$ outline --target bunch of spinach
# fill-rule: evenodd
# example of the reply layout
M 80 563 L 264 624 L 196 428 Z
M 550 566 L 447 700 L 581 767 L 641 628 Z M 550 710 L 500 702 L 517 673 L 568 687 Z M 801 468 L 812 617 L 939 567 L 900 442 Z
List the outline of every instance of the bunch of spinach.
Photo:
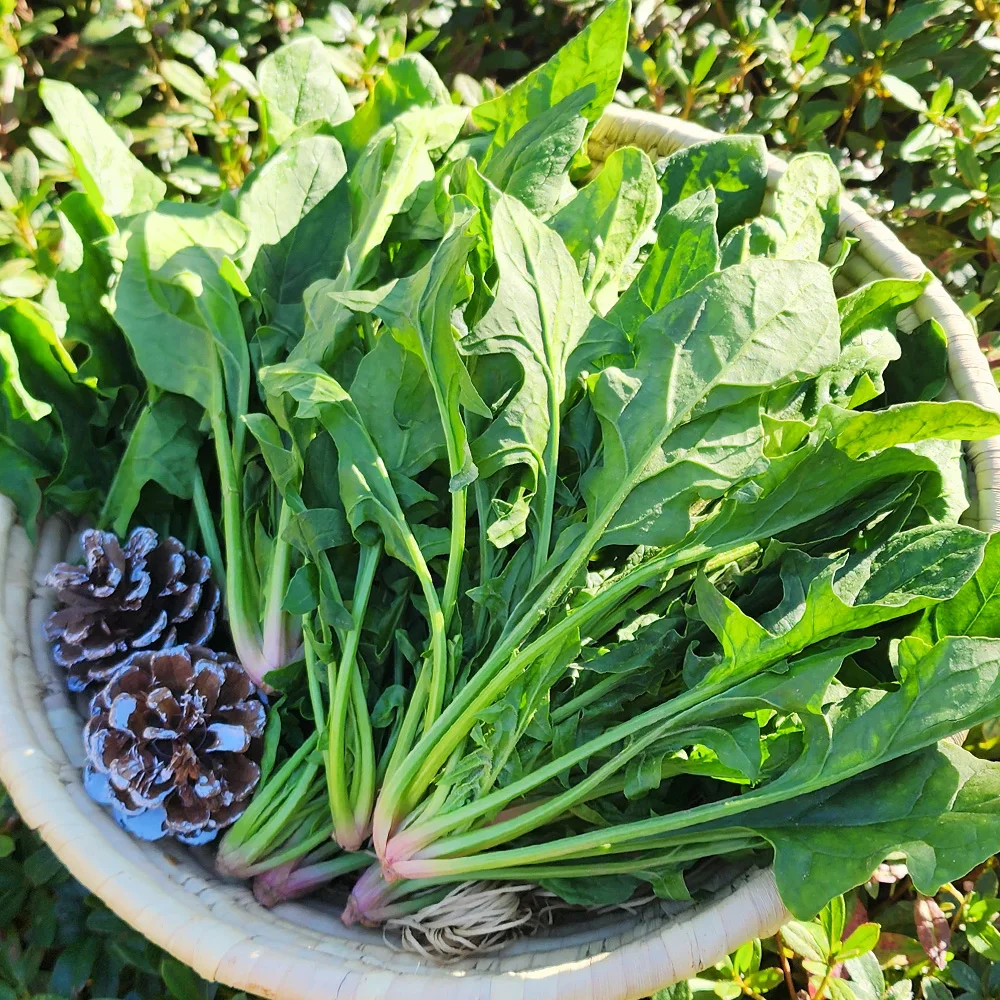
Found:
M 419 56 L 393 61 L 356 111 L 333 75 L 313 72 L 313 42 L 292 42 L 258 69 L 272 154 L 239 188 L 211 204 L 174 203 L 72 87 L 51 83 L 41 94 L 74 156 L 81 200 L 101 223 L 105 299 L 138 374 L 126 451 L 103 498 L 104 520 L 119 529 L 152 516 L 164 493 L 223 573 L 231 642 L 251 676 L 274 695 L 260 792 L 220 845 L 219 868 L 256 878 L 260 899 L 286 899 L 372 862 L 352 894 L 347 919 L 380 920 L 472 878 L 533 880 L 574 902 L 625 900 L 641 881 L 668 898 L 687 895 L 692 868 L 706 859 L 771 852 L 787 905 L 807 915 L 901 847 L 924 886 L 962 872 L 999 846 L 988 833 L 959 851 L 948 816 L 986 815 L 1000 785 L 997 769 L 940 740 L 1000 711 L 1000 640 L 932 628 L 981 567 L 987 537 L 957 522 L 967 507 L 959 442 L 1000 433 L 1000 417 L 966 401 L 934 402 L 945 376 L 941 330 L 897 331 L 896 315 L 922 293 L 921 281 L 880 280 L 837 298 L 834 280 L 852 245 L 837 235 L 840 183 L 828 159 L 811 153 L 793 159 L 765 209 L 767 166 L 761 140 L 719 138 L 654 162 L 631 146 L 591 164 L 586 137 L 617 89 L 630 21 L 628 0 L 617 0 L 578 37 L 520 83 L 466 115 Z M 887 788 L 885 810 L 872 816 L 862 789 Z

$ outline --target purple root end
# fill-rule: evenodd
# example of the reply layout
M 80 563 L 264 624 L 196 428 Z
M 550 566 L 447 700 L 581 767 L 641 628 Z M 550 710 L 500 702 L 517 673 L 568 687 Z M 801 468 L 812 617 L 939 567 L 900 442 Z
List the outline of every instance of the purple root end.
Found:
M 256 876 L 253 881 L 253 890 L 256 900 L 268 909 L 278 904 L 307 896 L 335 878 L 336 874 L 330 874 L 325 865 L 321 864 L 301 866 L 301 861 L 291 861 Z
M 388 886 L 383 878 L 380 867 L 376 864 L 368 868 L 356 882 L 341 917 L 342 922 L 348 927 L 358 923 L 367 926 L 374 926 L 379 923 L 379 911 L 387 901 Z

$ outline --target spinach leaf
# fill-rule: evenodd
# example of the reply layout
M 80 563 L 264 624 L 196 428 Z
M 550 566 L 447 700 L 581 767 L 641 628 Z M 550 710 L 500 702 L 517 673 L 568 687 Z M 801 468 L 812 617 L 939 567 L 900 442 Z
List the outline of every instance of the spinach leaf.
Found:
M 285 45 L 261 60 L 257 70 L 262 116 L 271 143 L 281 145 L 298 130 L 315 123 L 335 125 L 352 118 L 353 108 L 345 88 L 337 75 L 321 41 L 309 34 Z
M 550 215 L 565 192 L 568 181 L 567 171 L 582 142 L 587 121 L 581 114 L 593 92 L 593 86 L 575 92 L 531 119 L 512 139 L 503 144 L 496 135 L 482 158 L 483 176 L 501 190 L 520 199 L 535 215 L 544 218 Z
M 200 415 L 196 406 L 183 396 L 165 393 L 151 401 L 144 407 L 130 433 L 128 444 L 104 501 L 102 517 L 118 535 L 125 536 L 134 513 L 139 504 L 143 487 L 150 482 L 156 482 L 172 495 L 182 499 L 191 499 L 198 454 L 203 437 L 199 431 Z
M 476 478 L 477 471 L 472 459 L 461 408 L 488 417 L 490 412 L 477 394 L 459 351 L 452 320 L 464 274 L 466 260 L 475 242 L 475 237 L 464 231 L 467 220 L 463 218 L 439 246 L 430 262 L 414 275 L 400 280 L 375 308 L 394 338 L 408 351 L 420 359 L 433 390 L 448 454 L 450 480 L 449 487 L 452 493 L 462 490 Z
M 247 277 L 248 286 L 259 303 L 263 317 L 268 323 L 284 326 L 300 336 L 304 324 L 303 293 L 310 284 L 334 271 L 341 264 L 350 234 L 351 213 L 345 176 L 346 166 L 339 142 L 330 136 L 310 136 L 276 153 L 247 179 L 238 197 L 237 215 L 247 228 L 247 240 L 241 255 L 241 266 Z
M 19 478 L 32 466 L 29 456 L 49 469 L 52 476 L 44 491 L 52 507 L 79 514 L 93 507 L 110 479 L 110 455 L 100 436 L 92 432 L 91 426 L 102 423 L 105 405 L 89 386 L 76 380 L 77 368 L 44 309 L 33 302 L 21 299 L 0 306 L 0 367 L 3 371 L 0 386 L 12 424 L 32 422 L 37 426 L 23 431 L 9 425 L 7 436 Z M 19 490 L 22 504 L 33 492 L 23 482 Z M 52 420 L 53 428 L 42 429 L 36 424 Z
M 939 396 L 947 383 L 948 359 L 947 337 L 939 323 L 933 318 L 921 324 L 909 333 L 900 333 L 899 338 L 901 354 L 896 362 L 889 365 L 885 372 L 885 388 L 888 399 L 894 403 L 910 399 L 932 399 Z
M 409 351 L 392 335 L 386 332 L 378 336 L 373 347 L 361 360 L 351 384 L 350 393 L 391 476 L 415 477 L 436 462 L 447 457 L 446 441 L 433 388 L 420 352 Z
M 390 61 L 375 82 L 370 98 L 361 105 L 352 117 L 334 128 L 334 133 L 343 144 L 348 161 L 353 165 L 371 138 L 383 127 L 404 112 L 414 107 L 433 107 L 450 103 L 450 94 L 431 64 L 420 53 L 407 53 Z
M 612 99 L 621 76 L 623 56 L 628 39 L 631 6 L 629 0 L 613 0 L 604 11 L 542 66 L 535 69 L 506 92 L 476 107 L 472 113 L 473 122 L 480 128 L 494 132 L 494 142 L 504 145 L 525 125 L 575 91 L 592 84 L 595 91 L 582 112 L 589 122 L 594 123 Z
M 588 484 L 587 504 L 592 523 L 604 529 L 634 487 L 657 471 L 658 455 L 672 432 L 689 418 L 696 406 L 709 411 L 752 397 L 766 387 L 812 374 L 836 357 L 838 337 L 832 289 L 825 269 L 807 263 L 753 260 L 712 275 L 648 318 L 638 330 L 636 367 L 630 370 L 604 369 L 593 389 L 593 404 L 603 427 L 604 463 Z M 807 343 L 797 333 L 803 326 L 815 331 Z
M 781 256 L 778 251 L 785 238 L 785 234 L 778 223 L 768 216 L 761 216 L 739 225 L 727 232 L 721 243 L 721 263 L 724 268 L 743 262 L 753 257 L 774 257 Z
M 759 213 L 764 199 L 767 178 L 766 149 L 762 138 L 755 136 L 732 136 L 693 144 L 668 156 L 656 165 L 663 196 L 663 209 L 669 209 L 692 194 L 709 186 L 714 188 L 718 202 L 718 232 L 723 235 L 736 225 Z
M 76 380 L 93 385 L 98 393 L 114 400 L 123 389 L 130 398 L 138 391 L 140 381 L 120 331 L 116 327 L 106 308 L 106 299 L 115 271 L 113 256 L 117 233 L 115 223 L 82 192 L 71 192 L 60 201 L 59 216 L 63 239 L 63 254 L 53 280 L 40 298 L 63 341 L 76 358 Z
M 24 427 L 9 427 L 6 412 L 3 408 L 0 412 L 0 492 L 13 501 L 17 514 L 28 530 L 30 538 L 34 537 L 36 520 L 41 509 L 42 491 L 37 483 L 52 472 L 52 466 L 24 446 Z M 16 441 L 14 434 L 22 440 Z M 44 445 L 38 450 L 44 451 Z
M 692 531 L 699 507 L 705 507 L 711 499 L 722 496 L 742 481 L 762 472 L 767 464 L 763 451 L 764 439 L 758 401 L 752 400 L 694 419 L 671 434 L 647 464 L 642 477 L 615 513 L 603 536 L 603 545 L 626 544 L 675 545 Z
M 948 636 L 979 636 L 988 637 L 1000 634 L 1000 535 L 991 535 L 986 545 L 982 562 L 976 572 L 952 598 L 925 612 L 910 634 L 931 643 Z
M 918 891 L 928 895 L 998 849 L 996 829 L 989 806 L 998 793 L 1000 774 L 997 763 L 978 759 L 946 740 L 929 748 L 897 759 L 891 764 L 820 791 L 792 798 L 780 805 L 747 814 L 746 823 L 775 847 L 774 868 L 781 898 L 796 916 L 807 920 L 833 896 L 861 882 L 892 853 L 905 853 L 908 871 Z
M 699 614 L 720 641 L 723 660 L 704 677 L 709 686 L 717 680 L 739 678 L 801 650 L 818 641 L 898 617 L 948 597 L 972 575 L 980 561 L 986 537 L 973 529 L 956 526 L 928 526 L 897 534 L 882 547 L 866 553 L 833 559 L 811 558 L 793 549 L 782 562 L 782 583 L 785 597 L 781 604 L 759 623 L 747 615 L 700 575 L 696 587 Z
M 608 318 L 632 337 L 646 318 L 692 288 L 701 280 L 720 268 L 720 248 L 716 230 L 718 211 L 714 189 L 710 186 L 662 212 L 656 227 L 656 242 L 636 277 L 607 314 Z
M 71 85 L 61 81 L 46 78 L 38 88 L 41 98 L 67 143 L 82 186 L 95 207 L 110 216 L 130 216 L 153 209 L 162 201 L 166 190 L 165 184 L 136 159 L 111 127 L 91 105 L 80 91 Z
M 356 220 L 337 276 L 316 281 L 305 293 L 306 322 L 304 335 L 289 355 L 295 360 L 332 362 L 343 352 L 348 342 L 345 331 L 352 318 L 352 310 L 337 295 L 356 289 L 369 279 L 377 263 L 379 249 L 392 221 L 421 183 L 433 179 L 434 167 L 431 155 L 451 145 L 466 118 L 461 108 L 437 107 L 430 109 L 416 107 L 405 111 L 372 137 L 362 157 L 349 175 L 349 189 Z
M 474 443 L 473 453 L 485 477 L 516 463 L 528 466 L 540 495 L 535 510 L 538 526 L 535 562 L 536 574 L 548 557 L 555 508 L 562 405 L 567 393 L 567 367 L 593 316 L 575 265 L 559 235 L 543 225 L 515 199 L 502 196 L 493 217 L 493 244 L 500 276 L 495 303 L 474 331 L 461 342 L 464 352 L 475 356 L 512 354 L 523 371 L 520 387 Z
M 841 324 L 841 339 L 845 344 L 869 331 L 876 330 L 894 331 L 896 317 L 900 310 L 918 298 L 927 282 L 904 279 L 878 279 L 863 286 L 837 300 Z
M 235 409 L 250 378 L 244 330 L 233 291 L 221 272 L 223 259 L 237 255 L 246 238 L 245 229 L 236 219 L 217 209 L 199 205 L 164 203 L 157 211 L 137 217 L 128 232 L 126 264 L 114 292 L 113 311 L 134 352 L 138 364 L 148 382 L 165 390 L 194 399 L 211 415 L 224 417 L 228 398 Z
M 833 241 L 839 224 L 840 178 L 830 158 L 823 153 L 806 153 L 792 158 L 776 186 L 774 193 L 774 218 L 784 233 L 784 238 L 777 250 L 778 256 L 788 259 L 806 259 L 819 260 Z
M 877 411 L 853 411 L 827 405 L 821 412 L 820 421 L 828 424 L 837 447 L 851 458 L 861 458 L 867 454 L 905 443 L 913 443 L 929 439 L 944 440 L 976 440 L 1000 433 L 1000 416 L 974 403 L 962 401 L 944 402 L 916 402 L 896 404 Z
M 632 146 L 614 151 L 607 159 L 597 177 L 585 186 L 552 217 L 548 224 L 561 235 L 577 266 L 587 295 L 597 312 L 604 314 L 617 303 L 623 274 L 635 259 L 659 210 L 660 195 L 652 165 L 645 153 Z M 698 267 L 685 253 L 688 270 Z

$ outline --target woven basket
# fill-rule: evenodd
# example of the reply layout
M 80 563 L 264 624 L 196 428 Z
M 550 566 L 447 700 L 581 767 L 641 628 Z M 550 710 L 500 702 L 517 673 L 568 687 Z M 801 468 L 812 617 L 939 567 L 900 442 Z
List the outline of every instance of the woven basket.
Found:
M 719 870 L 709 899 L 694 905 L 652 906 L 635 915 L 615 914 L 514 943 L 495 955 L 438 967 L 392 946 L 376 931 L 344 927 L 333 913 L 305 904 L 284 904 L 268 912 L 257 904 L 246 885 L 223 882 L 202 853 L 168 842 L 145 844 L 125 834 L 105 811 L 90 800 L 81 785 L 81 719 L 66 696 L 63 676 L 50 662 L 41 627 L 53 601 L 39 581 L 66 550 L 70 530 L 59 518 L 45 524 L 35 553 L 6 500 L 0 503 L 0 775 L 24 821 L 39 833 L 72 874 L 138 931 L 206 978 L 274 1000 L 336 1000 L 385 997 L 461 1000 L 633 1000 L 703 969 L 746 940 L 772 933 L 786 917 L 770 870 L 755 869 L 736 878 Z M 948 334 L 952 394 L 1000 411 L 1000 399 L 969 322 L 935 280 L 901 323 L 937 318 Z M 860 239 L 839 279 L 854 287 L 881 276 L 920 278 L 926 268 L 882 225 L 845 200 L 840 229 Z M 590 141 L 591 156 L 599 162 L 613 148 L 636 144 L 656 157 L 714 135 L 689 123 L 613 107 L 596 127 Z M 1000 525 L 1000 440 L 969 445 L 971 522 L 989 531 Z M 770 165 L 770 186 L 780 177 L 782 163 L 774 158 Z

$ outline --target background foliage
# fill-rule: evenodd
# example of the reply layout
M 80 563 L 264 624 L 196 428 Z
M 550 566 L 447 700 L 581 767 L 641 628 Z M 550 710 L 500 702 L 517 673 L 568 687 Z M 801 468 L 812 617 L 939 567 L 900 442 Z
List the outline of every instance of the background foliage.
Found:
M 712 128 L 762 132 L 776 151 L 823 149 L 832 152 L 851 191 L 872 213 L 887 218 L 950 286 L 987 335 L 999 322 L 1000 161 L 996 86 L 1000 48 L 1000 4 L 992 0 L 904 0 L 759 4 L 718 0 L 676 5 L 638 0 L 621 101 L 703 122 Z M 312 32 L 325 42 L 332 64 L 359 101 L 385 61 L 407 51 L 421 51 L 433 61 L 461 101 L 477 102 L 483 90 L 477 79 L 507 83 L 552 52 L 602 7 L 602 0 L 565 0 L 534 4 L 517 0 L 357 0 L 353 4 L 248 0 L 61 0 L 31 7 L 27 0 L 0 0 L 0 154 L 10 190 L 0 196 L 0 295 L 41 291 L 61 234 L 46 197 L 68 173 L 68 154 L 46 126 L 36 87 L 44 75 L 70 80 L 83 89 L 180 196 L 210 197 L 237 183 L 251 167 L 259 140 L 251 70 L 265 52 L 298 33 Z
M 993 332 L 1000 319 L 1000 93 L 1000 4 L 991 0 L 903 0 L 758 4 L 720 0 L 674 5 L 638 0 L 621 102 L 698 121 L 717 130 L 761 132 L 777 152 L 830 151 L 854 197 L 897 228 L 905 242 L 940 275 L 980 326 L 984 348 L 1000 359 Z M 239 184 L 263 150 L 252 70 L 263 55 L 296 34 L 311 32 L 324 42 L 333 67 L 359 101 L 389 58 L 419 50 L 435 64 L 459 101 L 472 104 L 549 55 L 602 7 L 601 0 L 531 3 L 502 0 L 359 0 L 351 4 L 276 0 L 0 0 L 0 296 L 41 296 L 65 244 L 50 195 L 73 175 L 72 159 L 47 120 L 36 91 L 43 76 L 67 80 L 82 88 L 149 166 L 162 175 L 179 198 L 212 198 Z M 916 897 L 901 866 L 883 866 L 871 882 L 807 924 L 791 924 L 773 941 L 751 943 L 711 972 L 663 993 L 663 1000 L 781 996 L 839 1000 L 1000 999 L 1000 905 L 995 859 L 959 885 L 946 886 L 934 900 Z M 206 983 L 138 937 L 74 882 L 0 797 L 0 1000 L 58 997 L 208 1000 L 233 994 Z M 998 734 L 977 733 L 977 751 L 996 756 Z

